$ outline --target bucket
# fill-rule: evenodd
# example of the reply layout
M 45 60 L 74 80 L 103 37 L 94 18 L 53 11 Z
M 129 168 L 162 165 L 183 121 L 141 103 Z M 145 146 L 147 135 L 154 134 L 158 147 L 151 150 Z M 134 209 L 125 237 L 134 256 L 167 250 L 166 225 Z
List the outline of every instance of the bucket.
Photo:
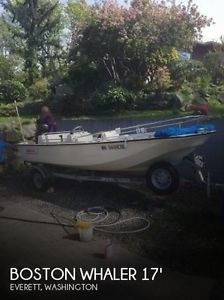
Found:
M 93 236 L 93 227 L 91 226 L 90 228 L 86 229 L 78 229 L 79 233 L 79 235 L 80 241 L 84 242 L 88 242 L 92 240 Z
M 91 223 L 86 221 L 83 221 L 79 220 L 75 225 L 75 226 L 78 230 L 79 236 L 80 241 L 83 242 L 88 242 L 92 240 L 93 238 L 93 227 Z

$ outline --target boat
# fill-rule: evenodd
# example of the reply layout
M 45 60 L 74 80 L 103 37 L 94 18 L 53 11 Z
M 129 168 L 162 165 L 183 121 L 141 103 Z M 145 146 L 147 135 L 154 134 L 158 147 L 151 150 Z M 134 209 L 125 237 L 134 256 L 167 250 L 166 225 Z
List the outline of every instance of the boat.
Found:
M 208 139 L 209 135 L 215 132 L 214 126 L 210 124 L 204 124 L 204 117 L 200 116 L 187 116 L 184 117 L 161 121 L 157 121 L 124 128 L 117 128 L 109 131 L 105 131 L 94 133 L 90 133 L 79 126 L 70 131 L 48 133 L 44 133 L 38 136 L 37 143 L 33 142 L 22 142 L 18 144 L 18 148 L 22 161 L 34 164 L 41 164 L 47 166 L 54 166 L 68 168 L 78 171 L 83 171 L 106 172 L 112 174 L 122 174 L 140 176 L 144 176 L 156 169 L 158 174 L 153 174 L 159 176 L 158 169 L 168 170 L 168 173 L 174 173 L 172 168 L 186 156 Z

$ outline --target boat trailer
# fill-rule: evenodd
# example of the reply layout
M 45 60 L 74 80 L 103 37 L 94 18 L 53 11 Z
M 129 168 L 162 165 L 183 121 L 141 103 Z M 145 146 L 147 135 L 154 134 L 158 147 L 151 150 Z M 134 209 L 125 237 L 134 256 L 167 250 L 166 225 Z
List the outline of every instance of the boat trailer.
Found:
M 31 179 L 31 183 L 34 189 L 40 191 L 44 191 L 48 189 L 54 183 L 54 179 L 64 179 L 73 180 L 79 182 L 95 182 L 114 183 L 120 185 L 142 185 L 150 187 L 147 176 L 138 176 L 122 174 L 115 174 L 107 172 L 85 171 L 75 170 L 70 168 L 56 167 L 50 166 L 50 165 L 30 163 L 26 162 L 25 164 L 29 171 L 29 178 Z M 202 156 L 196 154 L 184 158 L 181 163 L 193 174 L 193 180 L 190 180 L 183 177 L 181 175 L 183 167 L 179 166 L 175 167 L 165 162 L 158 162 L 154 165 L 162 166 L 166 167 L 166 165 L 176 172 L 180 178 L 181 183 L 192 181 L 200 185 L 207 185 L 209 178 L 209 173 L 206 171 L 204 159 Z M 179 187 L 179 177 L 173 189 L 167 191 L 163 189 L 153 190 L 156 194 L 163 195 L 171 194 L 173 192 Z

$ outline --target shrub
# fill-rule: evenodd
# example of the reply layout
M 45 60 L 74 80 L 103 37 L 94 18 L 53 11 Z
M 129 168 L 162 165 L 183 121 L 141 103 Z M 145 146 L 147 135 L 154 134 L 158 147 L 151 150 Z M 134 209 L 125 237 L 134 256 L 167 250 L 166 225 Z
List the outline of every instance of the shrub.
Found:
M 126 89 L 122 87 L 113 87 L 108 89 L 105 93 L 97 93 L 96 97 L 95 98 L 96 107 L 102 110 L 110 110 L 119 111 L 125 109 L 131 109 L 134 107 L 136 98 L 136 94 L 133 92 Z
M 203 62 L 208 72 L 211 76 L 214 84 L 220 84 L 224 83 L 224 53 L 222 52 L 216 52 L 214 53 L 210 53 L 206 55 Z
M 170 70 L 171 78 L 175 87 L 180 88 L 185 81 L 189 81 L 190 82 L 195 80 L 196 78 L 201 77 L 207 76 L 208 74 L 207 70 L 203 64 L 202 62 L 196 61 L 190 60 L 192 61 L 180 61 L 175 64 L 171 65 L 169 69 Z
M 79 116 L 77 115 L 88 113 L 91 111 L 89 100 L 78 95 L 68 93 L 59 97 L 58 97 L 52 101 L 50 106 L 55 113 L 68 117 Z
M 217 100 L 222 103 L 224 104 L 224 85 L 219 85 L 219 86 L 211 84 L 208 88 L 208 92 L 207 92 L 209 96 L 209 100 Z
M 69 76 L 67 80 L 69 82 L 67 82 L 72 88 L 74 92 L 80 91 L 78 92 L 83 93 L 85 93 L 94 91 L 97 88 L 101 85 L 104 79 L 99 71 L 93 66 L 85 65 L 85 64 L 81 66 L 82 67 L 72 65 L 69 70 Z
M 4 81 L 7 80 L 11 80 L 13 78 L 14 74 L 13 66 L 11 60 L 1 55 L 0 56 L 0 80 Z
M 36 100 L 39 99 L 46 99 L 49 95 L 50 91 L 49 87 L 49 83 L 47 79 L 48 78 L 42 78 L 44 79 L 39 79 L 37 80 L 30 86 L 29 91 L 31 97 Z
M 157 94 L 161 94 L 170 89 L 172 85 L 172 83 L 169 70 L 165 67 L 161 68 L 158 68 L 158 69 L 155 74 L 155 76 L 152 82 L 152 88 L 155 90 Z
M 26 100 L 27 96 L 27 91 L 23 84 L 17 81 L 8 80 L 6 81 L 0 82 L 0 102 L 5 103 L 11 103 L 15 101 L 22 101 Z
M 183 106 L 187 104 L 190 104 L 194 102 L 200 103 L 204 103 L 210 100 L 211 97 L 214 92 L 214 88 L 210 85 L 210 78 L 207 74 L 207 76 L 198 77 L 193 81 L 191 82 L 185 81 L 181 89 L 177 92 L 177 96 L 183 101 L 181 101 Z

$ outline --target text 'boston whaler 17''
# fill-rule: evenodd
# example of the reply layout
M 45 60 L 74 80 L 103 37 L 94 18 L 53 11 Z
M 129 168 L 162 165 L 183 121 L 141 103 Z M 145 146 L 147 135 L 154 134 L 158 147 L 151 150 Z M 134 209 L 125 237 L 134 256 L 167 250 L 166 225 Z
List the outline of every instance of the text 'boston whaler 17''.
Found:
M 86 172 L 93 174 L 106 174 L 124 176 L 130 177 L 135 176 L 145 177 L 148 184 L 154 191 L 161 194 L 165 194 L 171 192 L 177 188 L 179 175 L 174 166 L 197 147 L 205 142 L 210 134 L 214 133 L 215 129 L 213 125 L 200 122 L 205 118 L 201 116 L 189 116 L 169 120 L 152 122 L 145 124 L 124 128 L 118 128 L 114 130 L 101 132 L 93 134 L 83 130 L 81 127 L 77 127 L 71 131 L 62 132 L 46 133 L 39 135 L 37 143 L 31 142 L 22 142 L 18 144 L 19 153 L 23 161 L 31 164 L 34 166 L 43 166 L 49 169 L 60 168 L 73 170 L 75 174 Z

